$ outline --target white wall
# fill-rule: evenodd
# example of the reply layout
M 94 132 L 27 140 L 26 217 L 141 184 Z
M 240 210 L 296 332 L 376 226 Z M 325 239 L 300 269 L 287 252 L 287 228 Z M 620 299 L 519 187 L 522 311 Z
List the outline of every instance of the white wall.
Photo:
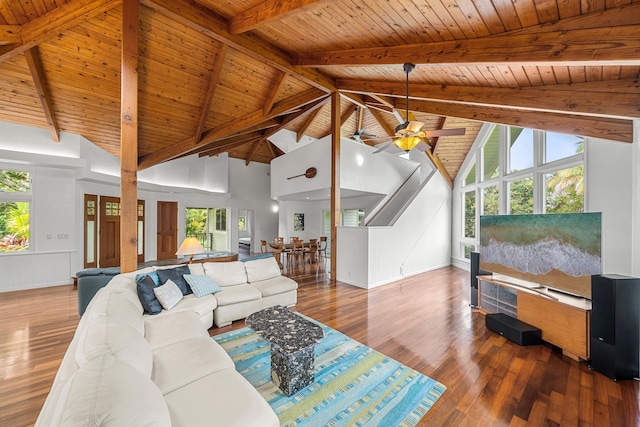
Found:
M 52 142 L 48 130 L 0 122 L 0 164 L 4 167 L 19 166 L 32 172 L 33 194 L 31 218 L 31 252 L 0 255 L 0 292 L 72 283 L 70 278 L 83 267 L 83 197 L 84 193 L 119 197 L 119 160 L 80 136 L 61 133 L 61 143 Z M 178 239 L 185 236 L 185 207 L 221 207 L 230 209 L 229 228 L 231 251 L 238 251 L 237 219 L 240 209 L 253 211 L 254 248 L 259 247 L 259 240 L 254 240 L 261 235 L 276 235 L 278 230 L 278 213 L 273 210 L 277 203 L 270 199 L 269 165 L 255 163 L 245 166 L 243 160 L 229 159 L 226 154 L 212 158 L 186 157 L 139 172 L 138 195 L 146 204 L 145 250 L 146 260 L 156 259 L 156 225 L 158 201 L 178 201 L 179 217 Z
M 440 174 L 436 173 L 425 184 L 417 195 L 392 227 L 369 227 L 357 229 L 342 226 L 338 231 L 337 280 L 365 288 L 371 288 L 427 271 L 450 265 L 451 259 L 451 190 Z

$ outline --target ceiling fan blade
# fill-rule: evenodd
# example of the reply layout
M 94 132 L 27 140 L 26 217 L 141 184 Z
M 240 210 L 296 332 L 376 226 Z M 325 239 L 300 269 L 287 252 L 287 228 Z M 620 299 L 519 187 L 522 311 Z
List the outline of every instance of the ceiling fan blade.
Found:
M 416 145 L 415 149 L 421 152 L 425 152 L 427 150 L 431 148 L 431 146 L 427 143 L 424 141 L 422 141 Z
M 393 141 L 391 141 L 387 143 L 372 153 L 375 154 L 376 154 L 381 152 L 389 148 L 393 145 Z
M 425 130 L 424 129 L 425 136 L 430 137 L 450 136 L 459 135 L 465 135 L 467 129 L 463 128 L 452 128 L 450 129 Z

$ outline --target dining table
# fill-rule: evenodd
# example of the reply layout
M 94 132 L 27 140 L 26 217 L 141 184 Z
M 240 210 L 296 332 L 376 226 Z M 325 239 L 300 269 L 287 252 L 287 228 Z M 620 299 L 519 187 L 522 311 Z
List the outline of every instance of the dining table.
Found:
M 280 268 L 284 267 L 280 259 L 280 254 L 285 251 L 289 251 L 292 250 L 294 245 L 293 242 L 285 243 L 281 243 L 269 242 L 269 246 L 273 249 L 274 256 L 278 261 Z M 316 261 L 315 256 L 316 258 L 316 251 L 309 251 L 311 257 L 310 262 L 312 263 Z M 310 241 L 306 242 L 303 242 L 303 248 L 311 248 L 312 246 Z M 317 249 L 317 242 L 315 245 Z

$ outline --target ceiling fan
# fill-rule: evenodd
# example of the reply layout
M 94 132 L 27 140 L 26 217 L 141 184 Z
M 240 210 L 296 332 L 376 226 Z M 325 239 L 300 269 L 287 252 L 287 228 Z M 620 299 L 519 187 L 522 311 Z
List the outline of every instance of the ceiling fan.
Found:
M 372 134 L 365 133 L 366 128 L 364 127 L 361 129 L 356 131 L 356 132 L 343 135 L 344 136 L 354 140 L 357 142 L 361 143 L 365 143 L 362 138 L 370 138 L 374 139 L 378 137 L 377 136 Z
M 409 78 L 409 74 L 416 66 L 411 63 L 405 63 L 403 67 L 406 77 L 406 106 L 405 122 L 397 126 L 395 130 L 395 135 L 392 141 L 383 146 L 374 152 L 374 154 L 385 150 L 393 145 L 395 145 L 406 152 L 408 152 L 415 148 L 423 152 L 432 147 L 428 144 L 428 138 L 455 135 L 465 135 L 466 129 L 462 128 L 458 128 L 431 130 L 422 130 L 424 123 L 416 120 L 408 121 L 409 115 L 408 105 L 409 101 L 409 91 L 408 87 Z

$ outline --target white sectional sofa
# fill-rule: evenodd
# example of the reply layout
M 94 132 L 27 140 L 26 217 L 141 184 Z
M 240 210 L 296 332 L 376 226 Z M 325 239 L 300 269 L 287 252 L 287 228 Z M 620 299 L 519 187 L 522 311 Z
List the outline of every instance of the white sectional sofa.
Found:
M 155 315 L 145 314 L 136 289 L 136 276 L 158 270 L 152 267 L 134 272 L 117 275 L 92 299 L 82 317 L 35 426 L 123 426 L 127 425 L 180 426 L 279 426 L 278 418 L 260 394 L 236 370 L 230 357 L 209 335 L 207 330 L 214 322 L 223 326 L 271 304 L 292 305 L 296 303 L 297 283 L 281 275 L 274 257 L 245 262 L 190 264 L 189 269 L 193 275 L 206 274 L 219 284 L 223 291 L 199 297 L 192 294 L 184 296 L 174 307 Z

